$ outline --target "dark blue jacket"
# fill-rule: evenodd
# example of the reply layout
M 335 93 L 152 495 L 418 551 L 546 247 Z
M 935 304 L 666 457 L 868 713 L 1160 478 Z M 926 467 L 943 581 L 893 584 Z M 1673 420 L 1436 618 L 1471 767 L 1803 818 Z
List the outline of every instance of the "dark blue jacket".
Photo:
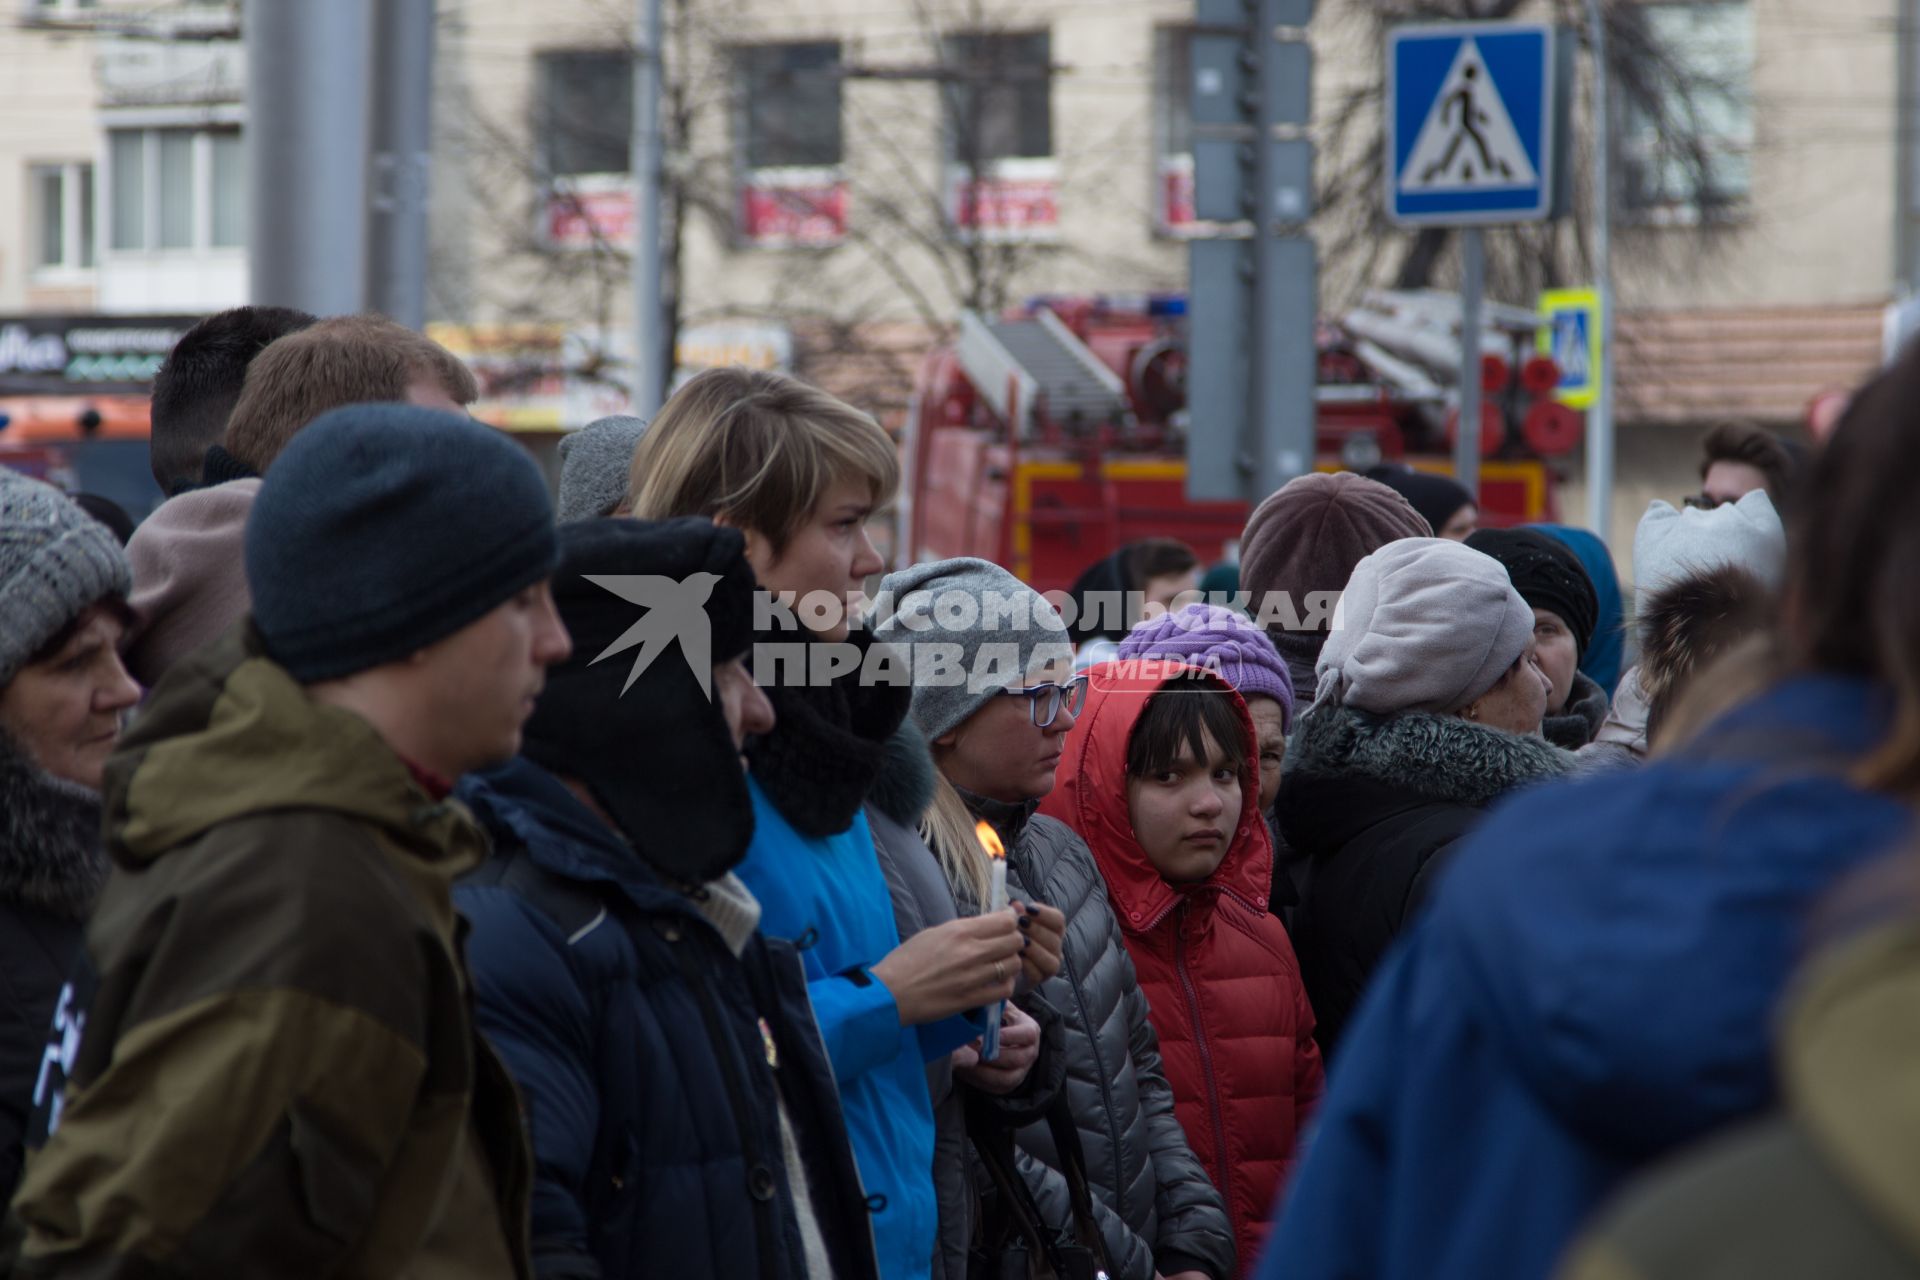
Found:
M 1887 730 L 1887 700 L 1859 682 L 1810 676 L 1790 681 L 1719 721 L 1679 756 L 1591 781 L 1541 786 L 1514 798 L 1465 840 L 1426 915 L 1381 970 L 1346 1035 L 1312 1144 L 1261 1263 L 1260 1277 L 1439 1280 L 1540 1280 L 1592 1210 L 1629 1172 L 1695 1138 L 1764 1109 L 1775 1095 L 1768 1034 L 1776 1003 L 1792 970 L 1810 904 L 1849 872 L 1912 834 L 1908 807 L 1851 785 L 1845 769 Z
M 830 1067 L 810 1010 L 801 967 L 791 948 L 755 935 L 738 959 L 688 897 L 663 885 L 632 851 L 546 771 L 521 759 L 488 776 L 468 779 L 459 792 L 495 837 L 496 856 L 454 893 L 472 928 L 466 945 L 479 1025 L 505 1061 L 525 1097 L 538 1170 L 531 1215 L 537 1272 L 543 1277 L 713 1276 L 744 1280 L 805 1280 L 804 1258 L 784 1161 L 775 1090 L 784 1098 L 835 1275 L 875 1276 L 872 1234 Z

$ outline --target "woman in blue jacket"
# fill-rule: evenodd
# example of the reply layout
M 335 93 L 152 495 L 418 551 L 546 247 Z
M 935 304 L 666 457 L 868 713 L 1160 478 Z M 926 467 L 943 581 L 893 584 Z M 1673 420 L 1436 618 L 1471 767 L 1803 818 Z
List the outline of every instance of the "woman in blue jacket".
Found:
M 1790 552 L 1783 637 L 1791 673 L 1643 770 L 1532 790 L 1498 811 L 1467 840 L 1425 917 L 1379 974 L 1344 1042 L 1314 1140 L 1263 1261 L 1263 1277 L 1417 1277 L 1421 1280 L 1531 1280 L 1546 1275 L 1585 1217 L 1631 1172 L 1697 1138 L 1764 1110 L 1775 1097 L 1768 1033 L 1813 901 L 1848 873 L 1912 835 L 1911 801 L 1920 791 L 1920 611 L 1910 575 L 1920 556 L 1920 453 L 1911 446 L 1912 405 L 1920 402 L 1920 354 L 1912 353 L 1860 393 L 1814 467 Z
M 631 510 L 643 519 L 700 514 L 743 531 L 748 560 L 763 592 L 753 672 L 774 706 L 775 725 L 748 746 L 754 836 L 738 874 L 760 903 L 762 932 L 794 942 L 804 964 L 811 1001 L 832 1065 L 869 1209 L 884 1280 L 919 1280 L 930 1275 L 936 1250 L 935 1127 L 925 1068 L 981 1035 L 980 1009 L 1010 996 L 1023 972 L 1035 982 L 1058 970 L 1060 913 L 1020 908 L 958 918 L 902 940 L 863 806 L 910 706 L 911 689 L 903 680 L 874 680 L 865 633 L 853 629 L 865 580 L 882 567 L 865 522 L 898 488 L 899 463 L 893 442 L 872 418 L 818 390 L 777 374 L 720 368 L 690 379 L 655 416 L 633 456 Z

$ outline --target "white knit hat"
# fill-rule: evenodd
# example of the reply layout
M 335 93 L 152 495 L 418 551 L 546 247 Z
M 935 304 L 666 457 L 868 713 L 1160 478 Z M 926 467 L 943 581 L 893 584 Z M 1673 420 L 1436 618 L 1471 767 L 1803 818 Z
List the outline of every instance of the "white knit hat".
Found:
M 1734 566 L 1751 572 L 1771 589 L 1778 589 L 1783 579 L 1786 554 L 1785 530 L 1766 490 L 1757 488 L 1733 503 L 1724 503 L 1710 510 L 1694 508 L 1677 510 L 1664 500 L 1653 500 L 1637 527 L 1634 543 L 1635 613 L 1643 612 L 1650 597 L 1665 587 L 1720 566 Z
M 1358 562 L 1334 612 L 1330 634 L 1316 665 L 1316 705 L 1339 705 L 1384 715 L 1410 711 L 1455 712 L 1493 688 L 1527 648 L 1534 630 L 1533 614 L 1498 561 L 1459 542 L 1435 538 L 1409 538 L 1387 544 Z

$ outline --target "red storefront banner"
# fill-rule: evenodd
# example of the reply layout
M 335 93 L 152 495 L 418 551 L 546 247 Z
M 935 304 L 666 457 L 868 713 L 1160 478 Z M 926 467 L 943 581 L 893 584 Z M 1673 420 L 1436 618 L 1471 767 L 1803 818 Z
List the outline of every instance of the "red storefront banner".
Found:
M 747 175 L 739 195 L 739 236 L 749 245 L 818 247 L 835 245 L 845 238 L 849 203 L 847 183 L 835 174 L 789 174 L 764 170 Z
M 1059 219 L 1059 196 L 1057 168 L 1051 160 L 1002 161 L 993 173 L 974 179 L 961 170 L 950 174 L 948 210 L 952 225 L 958 230 L 977 233 L 990 238 L 1048 238 L 1057 232 Z
M 1159 182 L 1157 214 L 1161 230 L 1170 233 L 1187 231 L 1196 225 L 1194 177 L 1191 155 L 1161 156 L 1159 163 Z
M 561 249 L 587 249 L 603 243 L 630 249 L 634 236 L 634 193 L 631 179 L 626 175 L 589 175 L 556 181 L 546 196 L 541 215 L 541 236 L 549 246 Z

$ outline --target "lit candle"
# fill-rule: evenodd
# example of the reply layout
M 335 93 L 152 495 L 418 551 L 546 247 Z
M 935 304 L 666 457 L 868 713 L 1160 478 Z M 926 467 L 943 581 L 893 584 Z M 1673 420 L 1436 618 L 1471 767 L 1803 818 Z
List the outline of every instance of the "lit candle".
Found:
M 1004 846 L 991 824 L 983 820 L 976 825 L 976 835 L 988 856 L 990 871 L 987 910 L 993 912 L 1004 910 L 1008 905 L 1006 856 Z M 985 1009 L 986 1026 L 982 1042 L 981 1060 L 991 1061 L 997 1058 L 1000 1045 L 1000 1025 L 1005 1002 L 995 1001 Z

